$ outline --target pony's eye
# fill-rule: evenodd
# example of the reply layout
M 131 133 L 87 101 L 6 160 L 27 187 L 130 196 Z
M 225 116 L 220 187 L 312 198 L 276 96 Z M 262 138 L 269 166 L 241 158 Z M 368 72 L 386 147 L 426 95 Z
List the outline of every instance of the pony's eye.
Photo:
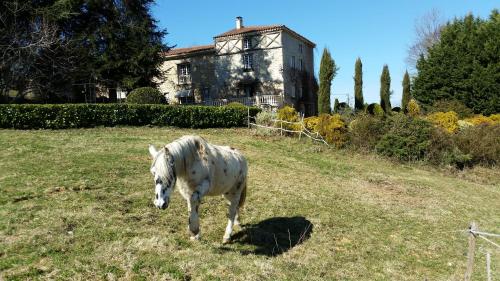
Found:
M 158 199 L 158 194 L 155 195 L 156 199 Z

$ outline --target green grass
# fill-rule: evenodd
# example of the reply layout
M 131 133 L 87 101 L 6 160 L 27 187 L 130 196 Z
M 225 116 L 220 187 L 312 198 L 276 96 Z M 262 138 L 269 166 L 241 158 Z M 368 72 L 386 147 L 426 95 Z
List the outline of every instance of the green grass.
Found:
M 234 280 L 457 280 L 462 278 L 465 268 L 467 236 L 457 230 L 465 230 L 471 220 L 475 220 L 481 229 L 500 234 L 500 170 L 496 169 L 476 168 L 462 172 L 438 169 L 417 164 L 401 165 L 374 156 L 338 151 L 288 138 L 258 137 L 243 129 L 189 130 L 141 127 L 137 128 L 104 128 L 52 131 L 48 130 L 32 131 L 0 130 L 0 279 L 11 280 L 39 279 Z M 212 143 L 230 145 L 242 151 L 249 160 L 249 182 L 247 202 L 242 214 L 243 229 L 236 227 L 234 243 L 221 246 L 226 220 L 226 205 L 221 197 L 206 197 L 200 209 L 202 241 L 191 243 L 187 230 L 187 205 L 177 192 L 173 196 L 170 207 L 164 211 L 153 208 L 153 183 L 149 171 L 150 162 L 147 146 L 150 142 L 157 145 L 165 144 L 185 134 L 199 134 Z M 474 274 L 474 280 L 485 280 L 484 254 L 478 253 Z M 492 262 L 495 276 L 500 276 L 500 252 L 494 250 Z M 489 247 L 480 239 L 477 246 L 484 251 Z

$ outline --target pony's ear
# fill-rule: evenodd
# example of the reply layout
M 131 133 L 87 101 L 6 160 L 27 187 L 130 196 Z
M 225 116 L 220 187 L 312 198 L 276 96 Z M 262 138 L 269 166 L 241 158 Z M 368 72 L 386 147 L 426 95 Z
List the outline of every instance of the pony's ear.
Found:
M 158 153 L 158 152 L 154 146 L 150 144 L 149 147 L 149 151 L 150 155 L 154 158 Z

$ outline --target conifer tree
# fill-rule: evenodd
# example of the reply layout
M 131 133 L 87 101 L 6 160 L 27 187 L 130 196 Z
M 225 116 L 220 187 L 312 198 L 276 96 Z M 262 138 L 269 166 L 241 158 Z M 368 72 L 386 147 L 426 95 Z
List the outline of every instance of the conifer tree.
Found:
M 389 69 L 387 65 L 384 65 L 381 77 L 380 99 L 380 104 L 384 110 L 386 114 L 391 112 L 392 109 L 390 101 L 390 96 L 391 94 L 390 89 L 391 77 L 390 79 Z
M 327 113 L 327 114 L 331 112 L 330 98 L 331 92 L 331 82 L 335 76 L 338 70 L 333 59 L 332 59 L 329 51 L 326 47 L 323 52 L 322 59 L 321 59 L 319 75 L 320 82 L 318 96 L 318 108 L 319 114 Z
M 402 97 L 401 107 L 404 113 L 405 112 L 406 114 L 407 110 L 407 105 L 411 98 L 410 87 L 410 80 L 408 72 L 406 71 L 404 76 L 402 84 L 403 88 Z
M 363 84 L 362 75 L 362 63 L 360 58 L 359 57 L 356 61 L 355 66 L 355 75 L 354 79 L 355 85 L 354 84 L 355 102 L 355 110 L 358 111 L 363 109 L 364 103 L 362 88 Z

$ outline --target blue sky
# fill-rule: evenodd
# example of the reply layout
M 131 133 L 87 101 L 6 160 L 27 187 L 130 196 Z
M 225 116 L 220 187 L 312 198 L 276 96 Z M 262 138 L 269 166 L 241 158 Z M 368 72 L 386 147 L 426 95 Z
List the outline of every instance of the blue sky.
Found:
M 258 25 L 283 24 L 316 43 L 315 56 L 315 70 L 317 75 L 322 51 L 325 46 L 329 48 L 336 63 L 340 69 L 332 84 L 332 102 L 336 96 L 341 102 L 346 100 L 346 94 L 350 95 L 353 101 L 353 87 L 354 64 L 357 57 L 361 57 L 363 64 L 363 87 L 365 102 L 379 102 L 380 75 L 384 64 L 388 64 L 392 80 L 391 89 L 395 92 L 391 98 L 393 106 L 400 105 L 402 78 L 407 67 L 405 60 L 408 46 L 414 41 L 415 36 L 414 31 L 415 21 L 433 9 L 437 9 L 445 20 L 463 16 L 470 12 L 483 18 L 487 17 L 493 8 L 500 8 L 499 1 L 479 0 L 456 0 L 434 1 L 426 0 L 334 1 L 262 0 L 244 1 L 172 1 L 158 0 L 151 9 L 161 28 L 166 28 L 168 33 L 164 41 L 170 45 L 185 47 L 196 45 L 211 44 L 215 35 L 234 28 L 236 15 L 244 18 L 244 25 Z

